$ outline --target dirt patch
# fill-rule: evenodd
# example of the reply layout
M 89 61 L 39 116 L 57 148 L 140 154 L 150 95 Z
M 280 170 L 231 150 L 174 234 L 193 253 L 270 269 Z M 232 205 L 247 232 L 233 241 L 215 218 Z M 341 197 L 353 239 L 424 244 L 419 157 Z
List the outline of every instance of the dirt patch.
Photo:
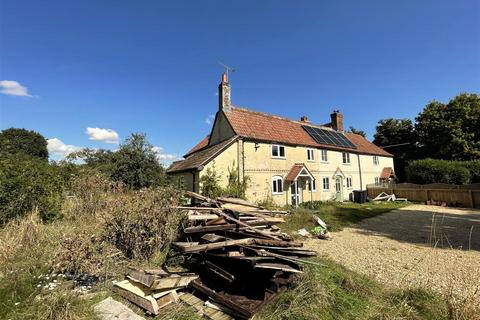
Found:
M 305 243 L 306 248 L 313 249 L 353 270 L 370 276 L 387 285 L 397 287 L 425 287 L 447 295 L 454 294 L 466 299 L 471 297 L 480 290 L 480 210 L 462 209 L 420 205 L 414 205 L 392 211 L 383 215 L 365 220 L 355 226 L 333 234 L 333 241 L 326 241 L 311 239 Z

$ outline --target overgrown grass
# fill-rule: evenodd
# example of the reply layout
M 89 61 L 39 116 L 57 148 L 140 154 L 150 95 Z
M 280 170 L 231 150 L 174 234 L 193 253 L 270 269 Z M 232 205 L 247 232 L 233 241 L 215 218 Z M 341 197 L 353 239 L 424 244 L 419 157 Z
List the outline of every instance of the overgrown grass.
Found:
M 298 319 L 316 319 L 320 320 L 341 319 L 435 319 L 450 319 L 446 299 L 422 289 L 402 290 L 387 289 L 370 278 L 348 270 L 340 265 L 325 259 L 315 259 L 326 266 L 321 267 L 315 266 L 307 266 L 305 273 L 300 276 L 296 282 L 295 286 L 279 296 L 270 304 L 265 307 L 258 316 L 257 320 Z
M 312 218 L 312 214 L 316 215 L 326 222 L 330 231 L 339 231 L 346 227 L 359 222 L 364 219 L 373 217 L 407 205 L 405 202 L 371 202 L 362 204 L 347 202 L 343 203 L 331 202 L 305 202 L 303 206 L 285 218 L 286 222 L 279 226 L 285 232 L 293 232 L 305 227 L 309 231 L 315 227 L 315 223 Z

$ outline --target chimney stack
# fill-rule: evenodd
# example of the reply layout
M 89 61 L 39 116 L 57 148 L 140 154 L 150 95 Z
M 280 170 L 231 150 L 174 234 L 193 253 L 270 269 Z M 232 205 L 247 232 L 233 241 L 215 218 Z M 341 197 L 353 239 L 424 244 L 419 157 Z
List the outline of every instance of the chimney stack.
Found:
M 343 116 L 340 112 L 339 110 L 334 110 L 330 116 L 331 116 L 331 126 L 334 130 L 343 132 L 344 131 L 343 120 Z
M 228 82 L 228 75 L 225 73 L 223 73 L 221 82 L 219 85 L 219 90 L 218 94 L 219 98 L 219 111 L 230 111 L 231 105 L 231 92 L 230 85 Z
M 307 116 L 302 116 L 300 119 L 301 122 L 308 123 L 310 122 Z

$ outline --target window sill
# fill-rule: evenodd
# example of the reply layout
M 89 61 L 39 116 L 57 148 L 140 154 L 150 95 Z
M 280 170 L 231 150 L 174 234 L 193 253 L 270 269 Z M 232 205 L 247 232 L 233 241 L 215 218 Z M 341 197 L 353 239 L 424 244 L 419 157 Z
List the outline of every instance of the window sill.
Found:
M 352 164 L 350 163 L 343 163 L 343 165 L 350 166 Z
M 329 164 L 329 161 L 322 161 L 319 163 L 324 164 Z
M 287 157 L 283 157 L 277 156 L 278 157 L 275 156 L 270 157 L 273 159 L 285 160 L 286 158 Z
M 315 163 L 317 161 L 313 160 L 307 160 L 307 162 Z
M 281 195 L 284 193 L 282 192 L 275 192 L 277 193 L 272 193 L 272 196 Z
M 330 190 L 329 189 L 326 189 L 322 190 L 322 192 L 330 192 Z

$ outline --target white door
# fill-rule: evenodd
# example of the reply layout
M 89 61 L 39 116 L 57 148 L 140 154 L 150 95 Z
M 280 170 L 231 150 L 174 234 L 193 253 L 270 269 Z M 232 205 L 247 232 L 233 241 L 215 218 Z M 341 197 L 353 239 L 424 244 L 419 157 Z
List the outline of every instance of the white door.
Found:
M 300 187 L 298 181 L 295 181 L 291 183 L 291 188 L 290 186 L 291 192 L 291 200 L 292 206 L 298 207 L 298 204 L 301 203 L 301 193 L 302 195 L 301 189 L 301 185 Z

